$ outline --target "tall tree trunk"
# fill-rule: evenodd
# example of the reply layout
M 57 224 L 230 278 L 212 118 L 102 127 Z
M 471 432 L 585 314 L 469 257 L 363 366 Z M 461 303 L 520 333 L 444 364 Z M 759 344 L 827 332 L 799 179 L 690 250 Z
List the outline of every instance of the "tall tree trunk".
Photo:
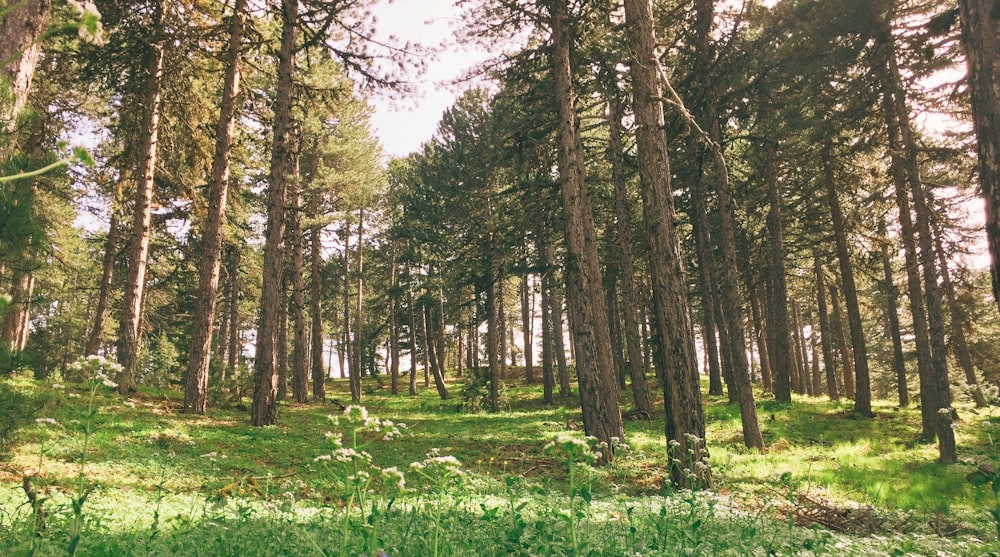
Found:
M 391 394 L 398 394 L 399 388 L 400 358 L 400 330 L 398 306 L 399 302 L 397 293 L 399 288 L 398 273 L 398 264 L 396 254 L 396 245 L 394 241 L 390 246 L 390 283 L 391 289 L 389 297 L 389 340 L 390 364 L 389 368 L 390 378 Z M 461 361 L 461 355 L 458 360 Z
M 436 389 L 441 399 L 446 400 L 450 397 L 444 381 L 443 355 L 439 352 L 442 347 L 435 342 L 429 340 L 426 345 L 430 354 L 431 368 Z M 436 323 L 433 315 L 433 310 L 430 305 L 426 305 L 424 310 L 427 327 L 433 331 L 428 331 L 431 336 L 436 337 L 439 335 L 437 330 L 439 325 L 443 327 L 443 323 Z
M 624 110 L 615 86 L 608 91 L 608 118 L 610 134 L 609 157 L 612 167 L 614 191 L 614 207 L 618 256 L 620 257 L 622 270 L 620 282 L 622 295 L 622 305 L 621 310 L 624 323 L 624 341 L 626 353 L 626 366 L 632 382 L 633 397 L 636 410 L 649 413 L 653 410 L 652 398 L 646 378 L 649 370 L 645 363 L 642 353 L 643 338 L 640 325 L 640 307 L 634 260 L 632 249 L 633 242 L 632 233 L 633 227 L 631 205 L 626 187 L 623 134 L 621 121 L 623 117 Z
M 855 395 L 853 376 L 852 355 L 847 339 L 847 333 L 844 326 L 844 318 L 836 285 L 831 284 L 829 288 L 833 317 L 832 325 L 838 345 L 838 349 L 841 359 L 842 373 L 841 378 L 845 397 L 852 400 L 854 399 Z
M 229 186 L 230 162 L 241 81 L 243 36 L 245 31 L 247 0 L 236 0 L 234 11 L 229 20 L 230 32 L 219 119 L 216 130 L 216 138 L 211 180 L 208 193 L 208 207 L 202 245 L 203 252 L 199 270 L 199 286 L 196 298 L 191 333 L 191 347 L 188 363 L 183 407 L 185 411 L 202 414 L 206 411 L 209 364 L 211 359 L 212 331 L 215 319 L 216 304 L 222 256 L 223 231 Z
M 837 383 L 835 362 L 833 357 L 832 332 L 827 305 L 825 281 L 825 275 L 819 253 L 814 251 L 814 267 L 816 283 L 819 320 L 819 326 L 824 368 L 827 381 L 827 390 L 830 400 L 840 400 Z
M 868 418 L 873 417 L 871 402 L 871 384 L 867 350 L 860 308 L 848 244 L 846 225 L 842 212 L 836 187 L 831 149 L 830 137 L 824 143 L 821 156 L 822 160 L 827 201 L 831 213 L 833 229 L 836 240 L 838 259 L 842 282 L 854 357 L 855 413 Z
M 8 129 L 14 125 L 16 117 L 26 105 L 36 67 L 41 53 L 41 45 L 39 40 L 46 29 L 50 18 L 51 0 L 7 0 L 0 6 L 0 11 L 6 11 L 0 19 L 0 37 L 4 37 L 0 42 L 0 76 L 10 80 L 13 102 L 8 106 L 3 106 L 4 112 L 0 114 L 0 122 L 6 121 Z M 9 153 L 0 152 L 0 159 L 5 159 Z
M 497 293 L 498 287 L 494 272 L 491 266 L 487 279 L 486 296 L 487 324 L 486 349 L 488 365 L 491 411 L 495 413 L 499 411 L 499 387 L 501 372 L 499 337 L 502 333 L 499 323 Z
M 653 303 L 659 335 L 655 342 L 662 360 L 657 365 L 663 368 L 666 380 L 663 386 L 666 412 L 665 429 L 667 439 L 677 446 L 680 455 L 690 455 L 696 463 L 708 454 L 704 444 L 705 428 L 693 335 L 689 314 L 679 240 L 676 229 L 666 139 L 663 133 L 664 119 L 655 34 L 653 28 L 652 3 L 648 0 L 624 0 L 629 45 L 632 51 L 631 69 L 639 168 L 643 189 L 643 208 L 648 242 L 650 247 L 650 272 L 653 288 Z M 762 447 L 755 410 L 747 409 L 744 418 L 744 437 L 748 445 Z M 690 481 L 679 467 L 671 466 L 671 477 L 676 485 L 689 485 Z M 711 477 L 699 473 L 696 482 L 709 482 Z
M 551 307 L 552 303 L 552 296 L 550 291 L 549 278 L 551 270 L 547 270 L 541 277 L 541 318 L 542 336 L 541 340 L 542 346 L 541 354 L 542 362 L 543 400 L 544 404 L 554 404 L 554 397 L 553 393 L 556 381 L 554 370 L 554 334 L 553 319 Z
M 128 271 L 125 285 L 119 329 L 118 360 L 122 367 L 118 380 L 119 392 L 128 393 L 136 389 L 137 362 L 143 313 L 143 305 L 148 256 L 152 232 L 152 206 L 154 191 L 154 175 L 156 169 L 164 51 L 164 39 L 162 30 L 165 4 L 162 0 L 154 5 L 150 32 L 153 39 L 144 66 L 146 74 L 144 88 L 143 105 L 146 110 L 138 150 L 139 166 L 135 175 L 139 178 L 135 192 L 128 258 Z
M 884 215 L 879 223 L 880 257 L 882 265 L 883 277 L 881 288 L 885 294 L 885 308 L 887 331 L 892 340 L 893 348 L 893 368 L 896 379 L 898 396 L 900 407 L 906 407 L 909 403 L 909 396 L 904 356 L 898 311 L 898 304 L 899 292 L 894 280 L 887 236 L 887 228 Z
M 558 163 L 566 225 L 566 270 L 571 292 L 566 295 L 570 301 L 576 352 L 576 365 L 585 433 L 605 444 L 600 460 L 606 462 L 613 459 L 613 445 L 625 439 L 612 370 L 611 349 L 608 331 L 607 312 L 602 285 L 593 212 L 588 190 L 583 148 L 575 105 L 576 94 L 574 90 L 570 51 L 572 41 L 567 0 L 552 0 L 551 7 L 552 69 L 554 76 L 559 117 L 558 132 L 559 142 Z
M 770 140 L 764 140 L 765 174 L 769 195 L 769 211 L 767 217 L 770 259 L 769 274 L 769 306 L 767 327 L 769 340 L 768 349 L 771 365 L 775 399 L 779 402 L 791 402 L 791 347 L 789 341 L 791 333 L 788 320 L 787 303 L 788 298 L 785 265 L 785 254 L 781 208 L 781 191 L 777 175 L 776 160 L 776 144 Z
M 357 273 L 356 284 L 356 297 L 354 301 L 354 343 L 352 347 L 354 353 L 353 366 L 351 370 L 352 386 L 352 396 L 356 395 L 355 402 L 360 401 L 362 392 L 362 377 L 364 373 L 364 356 L 363 352 L 364 334 L 363 309 L 364 275 L 364 259 L 363 255 L 364 243 L 364 208 L 359 208 L 358 213 L 357 240 L 357 251 L 355 259 L 355 265 Z
M 276 396 L 277 400 L 282 401 L 287 400 L 288 374 L 288 336 L 289 306 L 290 302 L 287 291 L 288 277 L 290 273 L 286 272 L 282 284 L 282 304 L 280 310 L 276 347 L 277 387 Z
M 277 73 L 277 84 L 274 105 L 274 127 L 267 200 L 267 222 L 265 232 L 263 275 L 257 342 L 257 355 L 255 359 L 254 396 L 251 411 L 251 421 L 254 426 L 274 425 L 277 421 L 276 391 L 277 386 L 276 336 L 282 298 L 281 278 L 283 269 L 286 192 L 291 173 L 292 121 L 292 109 L 297 31 L 299 20 L 299 0 L 282 0 L 282 30 Z
M 302 196 L 300 183 L 296 180 L 291 182 L 290 214 L 288 220 L 288 226 L 290 231 L 292 272 L 291 279 L 291 311 L 293 319 L 293 346 L 291 368 L 291 378 L 293 398 L 298 403 L 308 402 L 309 384 L 309 352 L 305 300 L 305 264 L 304 260 L 305 238 L 302 227 Z
M 418 395 L 416 377 L 417 379 L 417 354 L 416 311 L 411 280 L 408 280 L 407 293 L 407 301 L 409 316 L 410 348 L 410 362 L 411 366 L 408 387 L 408 392 L 410 396 L 414 396 Z M 411 275 L 407 271 L 407 278 L 410 279 Z
M 937 262 L 941 280 L 940 287 L 945 296 L 948 307 L 951 327 L 952 350 L 964 373 L 966 382 L 970 389 L 977 408 L 985 408 L 988 404 L 979 385 L 965 333 L 966 319 L 957 301 L 949 267 L 945 254 L 940 227 L 937 222 L 932 220 L 931 224 Z M 931 198 L 931 193 L 927 191 L 927 197 Z M 932 199 L 929 205 L 934 204 Z
M 114 199 L 109 208 L 109 227 L 104 246 L 104 252 L 102 260 L 102 275 L 100 280 L 98 297 L 93 324 L 84 348 L 85 355 L 97 354 L 101 347 L 103 340 L 113 284 L 113 278 L 118 245 L 121 229 L 117 199 Z
M 763 290 L 763 286 L 762 285 L 751 286 L 749 296 L 752 317 L 755 329 L 755 335 L 760 363 L 761 371 L 761 381 L 765 390 L 773 393 L 773 377 L 767 343 L 767 336 L 759 301 L 761 297 L 760 291 Z
M 230 282 L 229 289 L 229 307 L 230 315 L 229 342 L 227 367 L 232 377 L 237 379 L 239 358 L 242 350 L 240 344 L 239 300 L 240 296 L 239 279 L 239 266 L 241 253 L 239 248 L 234 248 L 230 259 L 229 278 Z M 225 371 L 220 377 L 220 384 L 225 385 Z
M 922 416 L 928 423 L 924 424 L 925 435 L 929 429 L 938 436 L 939 460 L 945 464 L 954 463 L 957 459 L 954 436 L 950 416 L 951 396 L 948 382 L 943 310 L 938 286 L 934 252 L 929 223 L 929 211 L 925 199 L 920 175 L 916 141 L 913 134 L 904 86 L 898 65 L 894 40 L 890 31 L 882 45 L 885 65 L 883 79 L 886 107 L 892 121 L 888 124 L 891 147 L 896 146 L 899 179 L 896 195 L 900 211 L 900 222 L 905 241 L 915 253 L 907 261 L 908 266 L 912 261 L 913 269 L 908 269 L 908 277 L 919 290 L 920 279 L 917 265 L 918 259 L 923 272 L 923 294 L 926 311 L 926 329 L 929 342 L 929 363 L 926 367 L 926 376 L 921 376 Z M 907 197 L 912 194 L 916 222 L 911 222 Z M 919 251 L 914 244 L 914 236 L 919 246 Z
M 346 217 L 344 222 L 343 269 L 343 295 L 342 299 L 343 307 L 343 340 L 341 349 L 342 359 L 342 371 L 345 359 L 349 378 L 349 388 L 353 402 L 359 402 L 361 397 L 360 386 L 360 364 L 356 361 L 353 341 L 354 325 L 352 316 L 351 289 L 351 263 L 352 259 L 350 247 L 350 219 Z
M 973 122 L 978 141 L 977 148 L 979 171 L 979 179 L 986 204 L 986 229 L 991 261 L 995 302 L 1000 306 L 1000 58 L 997 34 L 997 4 L 988 0 L 959 0 L 961 27 L 961 37 L 968 67 L 968 87 L 971 99 Z
M 322 401 L 326 398 L 325 384 L 326 374 L 324 367 L 323 351 L 324 345 L 324 332 L 322 280 L 322 225 L 315 224 L 311 227 L 310 246 L 310 305 L 311 333 L 310 337 L 312 357 L 311 362 L 312 393 L 315 400 Z M 310 203 L 312 217 L 317 218 L 319 213 L 318 202 L 319 194 L 313 191 Z M 393 301 L 390 311 L 391 319 L 395 320 L 395 306 Z M 398 348 L 395 353 L 397 366 L 396 370 L 398 376 Z M 392 269 L 394 281 L 395 265 L 393 261 Z M 392 328 L 397 324 L 392 321 Z
M 534 317 L 533 304 L 534 296 L 531 287 L 531 275 L 526 273 L 522 276 L 521 289 L 520 287 L 521 299 L 522 339 L 524 347 L 525 381 L 529 384 L 533 384 L 535 380 L 534 374 L 533 349 L 533 329 Z

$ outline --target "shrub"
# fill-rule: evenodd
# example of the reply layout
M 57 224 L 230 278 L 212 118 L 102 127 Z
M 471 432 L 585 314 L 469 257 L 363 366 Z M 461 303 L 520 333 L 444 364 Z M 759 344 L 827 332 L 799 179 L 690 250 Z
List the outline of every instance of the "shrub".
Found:
M 17 440 L 17 436 L 20 430 L 33 422 L 40 408 L 38 401 L 32 397 L 19 392 L 6 385 L 0 385 L 0 457 L 1 459 Z

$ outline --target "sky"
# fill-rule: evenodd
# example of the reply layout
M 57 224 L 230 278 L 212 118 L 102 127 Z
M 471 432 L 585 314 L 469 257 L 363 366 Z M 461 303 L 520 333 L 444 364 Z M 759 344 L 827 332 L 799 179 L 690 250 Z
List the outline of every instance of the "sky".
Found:
M 489 56 L 486 52 L 452 44 L 440 50 L 436 57 L 428 60 L 427 72 L 417 80 L 416 94 L 408 99 L 396 100 L 377 96 L 369 99 L 374 109 L 372 126 L 380 140 L 387 156 L 404 156 L 419 149 L 420 145 L 433 137 L 442 113 L 453 104 L 461 89 L 447 83 L 462 75 L 468 69 Z M 461 11 L 453 6 L 454 0 L 384 0 L 372 10 L 377 18 L 378 34 L 384 37 L 392 35 L 404 41 L 418 42 L 428 47 L 437 47 L 443 42 L 453 43 L 453 30 L 460 23 Z

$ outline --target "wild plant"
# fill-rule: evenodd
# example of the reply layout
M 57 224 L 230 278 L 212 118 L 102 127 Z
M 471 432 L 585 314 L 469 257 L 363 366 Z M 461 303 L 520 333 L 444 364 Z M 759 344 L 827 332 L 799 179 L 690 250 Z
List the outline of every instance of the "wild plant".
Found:
M 584 554 L 587 544 L 579 540 L 578 528 L 580 523 L 588 517 L 587 508 L 592 501 L 591 487 L 596 477 L 593 467 L 600 454 L 600 450 L 595 450 L 596 439 L 592 437 L 581 438 L 567 434 L 561 434 L 544 447 L 545 451 L 565 463 L 568 475 L 569 511 L 556 511 L 557 516 L 566 522 L 569 531 L 571 552 L 574 557 Z
M 333 451 L 315 458 L 315 462 L 321 462 L 341 491 L 345 506 L 346 517 L 341 523 L 341 555 L 345 555 L 352 530 L 351 515 L 356 507 L 360 514 L 360 520 L 357 524 L 364 540 L 365 554 L 373 554 L 378 542 L 378 527 L 395 500 L 395 496 L 405 490 L 405 475 L 396 467 L 380 469 L 374 464 L 372 455 L 366 450 L 378 441 L 389 441 L 399 436 L 406 425 L 371 417 L 364 406 L 348 406 L 340 416 L 328 416 L 335 430 L 328 431 L 326 435 L 334 447 Z M 371 497 L 379 486 L 387 497 L 382 510 L 378 507 L 381 497 Z
M 439 449 L 433 447 L 426 455 L 425 460 L 412 462 L 410 466 L 411 470 L 424 481 L 426 486 L 424 491 L 441 496 L 453 492 L 460 491 L 463 486 L 465 472 L 460 461 L 452 455 L 442 455 Z M 429 505 L 425 509 L 432 524 L 432 556 L 438 557 L 440 549 L 440 537 L 444 509 L 441 503 L 444 497 L 438 497 L 437 501 Z

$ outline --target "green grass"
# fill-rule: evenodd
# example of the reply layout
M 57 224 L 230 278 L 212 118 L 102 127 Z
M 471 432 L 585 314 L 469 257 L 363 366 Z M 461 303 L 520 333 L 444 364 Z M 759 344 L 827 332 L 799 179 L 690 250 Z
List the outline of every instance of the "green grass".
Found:
M 13 385 L 44 403 L 39 415 L 57 422 L 29 427 L 0 465 L 0 545 L 11 555 L 66 555 L 74 517 L 81 516 L 80 555 L 373 555 L 380 549 L 391 555 L 617 555 L 916 554 L 977 555 L 1000 552 L 989 510 L 996 502 L 990 486 L 974 487 L 965 477 L 993 459 L 987 433 L 1000 438 L 1000 409 L 976 414 L 964 407 L 958 433 L 960 464 L 938 466 L 935 446 L 919 442 L 919 411 L 877 404 L 875 420 L 856 420 L 845 405 L 817 399 L 797 399 L 790 405 L 759 402 L 761 424 L 769 450 L 762 454 L 743 448 L 737 408 L 713 397 L 704 401 L 715 484 L 713 493 L 672 492 L 665 484 L 667 460 L 662 411 L 651 420 L 626 421 L 626 438 L 632 448 L 613 464 L 568 481 L 566 460 L 544 449 L 549 441 L 583 423 L 575 399 L 553 408 L 542 406 L 540 387 L 511 384 L 500 414 L 459 414 L 457 400 L 441 401 L 431 388 L 415 398 L 372 387 L 362 402 L 373 416 L 407 424 L 406 435 L 386 442 L 368 435 L 371 473 L 393 466 L 406 473 L 406 491 L 399 493 L 374 480 L 359 506 L 345 471 L 315 458 L 334 450 L 326 434 L 335 428 L 327 416 L 340 414 L 334 403 L 281 404 L 277 427 L 251 428 L 247 410 L 230 403 L 213 406 L 204 417 L 179 413 L 179 394 L 145 389 L 126 399 L 98 387 L 89 437 L 82 433 L 90 390 L 80 385 L 59 390 L 18 377 Z M 828 512 L 866 512 L 873 532 L 839 531 L 796 525 L 794 509 L 805 501 L 823 501 Z M 460 460 L 465 473 L 457 485 L 422 478 L 409 466 L 435 448 Z M 36 536 L 21 482 L 25 470 L 30 470 L 47 512 L 47 527 Z M 346 382 L 330 381 L 329 399 L 349 402 Z M 81 485 L 91 490 L 79 514 L 72 511 Z

